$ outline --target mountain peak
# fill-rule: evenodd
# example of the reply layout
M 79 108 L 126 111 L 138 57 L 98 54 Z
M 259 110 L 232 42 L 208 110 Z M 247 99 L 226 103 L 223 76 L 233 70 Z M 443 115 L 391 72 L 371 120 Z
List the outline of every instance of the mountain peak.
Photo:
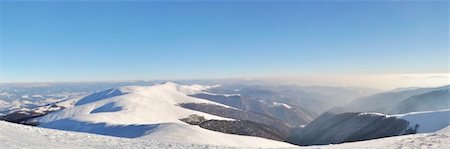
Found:
M 177 86 L 179 85 L 175 83 L 170 81 L 167 81 L 160 84 L 161 85 L 170 85 Z

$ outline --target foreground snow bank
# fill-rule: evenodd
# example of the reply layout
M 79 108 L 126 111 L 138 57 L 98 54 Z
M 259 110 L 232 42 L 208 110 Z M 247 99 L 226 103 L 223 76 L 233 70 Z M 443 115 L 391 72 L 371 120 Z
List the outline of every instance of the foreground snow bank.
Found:
M 391 137 L 379 139 L 349 143 L 340 144 L 336 145 L 316 146 L 310 147 L 308 148 L 340 149 L 350 149 L 354 148 L 363 149 L 394 149 L 400 148 L 411 149 L 426 148 L 430 148 L 441 149 L 450 148 L 450 126 L 438 132 L 432 133 L 425 133 L 421 134 L 407 135 L 395 137 Z
M 73 132 L 41 128 L 16 124 L 0 121 L 0 148 L 6 148 L 10 149 L 23 148 L 31 149 L 52 148 L 79 149 L 102 148 L 182 148 L 191 149 L 214 148 L 236 148 L 232 147 L 209 145 L 192 144 L 168 142 L 162 142 L 144 139 L 133 139 L 113 137 L 85 133 Z
M 214 145 L 198 144 L 180 143 L 159 141 L 137 138 L 135 139 L 121 138 L 85 133 L 74 132 L 57 130 L 42 128 L 27 126 L 0 121 L 0 148 L 6 148 L 10 149 L 21 148 L 35 149 L 48 148 L 83 149 L 98 148 L 158 148 L 193 149 L 214 148 L 219 149 L 238 148 L 236 147 L 220 146 Z M 450 148 L 450 126 L 435 133 L 427 133 L 394 137 L 357 142 L 334 145 L 315 146 L 303 147 L 295 147 L 298 148 L 304 148 L 317 149 L 321 148 L 328 149 L 347 149 L 351 148 L 366 149 L 382 149 L 405 148 Z M 253 143 L 257 144 L 260 142 L 255 142 Z

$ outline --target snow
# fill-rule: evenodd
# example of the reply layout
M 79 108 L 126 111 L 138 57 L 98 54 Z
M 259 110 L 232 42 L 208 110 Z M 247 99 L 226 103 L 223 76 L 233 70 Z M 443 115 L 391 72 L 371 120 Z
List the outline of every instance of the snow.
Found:
M 450 136 L 450 125 L 448 126 L 447 127 L 440 130 L 437 132 L 442 133 L 449 134 Z
M 4 112 L 3 111 L 7 112 L 13 110 L 20 109 L 24 108 L 25 109 L 29 109 L 24 107 L 26 107 L 26 105 L 34 104 L 30 101 L 26 100 L 15 100 L 11 101 L 7 102 L 9 101 L 0 100 L 0 112 Z M 5 112 L 4 114 L 6 114 Z
M 219 149 L 230 148 L 238 148 L 236 147 L 223 146 L 204 144 L 183 143 L 172 141 L 168 142 L 169 138 L 158 140 L 151 140 L 144 138 L 137 138 L 133 139 L 113 137 L 86 133 L 73 132 L 34 127 L 16 124 L 0 121 L 0 147 L 5 148 L 27 148 L 31 149 L 50 148 L 84 149 L 97 148 L 175 148 L 192 149 L 215 148 Z M 450 148 L 450 126 L 437 132 L 409 135 L 385 138 L 365 141 L 348 143 L 333 145 L 313 146 L 303 147 L 293 147 L 291 148 L 329 149 L 347 149 L 351 148 L 366 149 L 408 148 Z M 246 149 L 250 147 L 242 147 Z M 218 138 L 222 140 L 224 138 Z M 257 145 L 259 142 L 255 142 Z
M 205 93 L 202 91 L 213 88 L 220 86 L 219 85 L 211 86 L 207 86 L 195 84 L 189 86 L 185 86 L 179 85 L 175 83 L 171 82 L 166 82 L 161 84 L 161 86 L 164 86 L 166 88 L 170 88 L 179 92 L 189 95 L 201 93 Z M 158 86 L 157 84 L 156 86 Z
M 361 115 L 372 115 L 377 116 L 394 117 L 406 120 L 409 122 L 409 127 L 414 128 L 417 123 L 418 127 L 417 133 L 429 133 L 438 131 L 450 125 L 450 109 L 443 109 L 445 110 L 430 111 L 414 112 L 402 114 L 392 115 L 386 115 L 381 113 L 371 112 L 365 112 L 358 114 Z
M 247 136 L 226 134 L 218 132 L 208 130 L 201 128 L 197 126 L 188 125 L 172 124 L 166 124 L 158 126 L 151 134 L 141 137 L 143 138 L 164 142 L 168 142 L 194 144 L 210 144 L 231 146 L 242 147 L 264 147 L 268 148 L 281 147 L 294 147 L 294 145 L 262 138 Z M 190 134 L 187 137 L 186 134 Z
M 37 95 L 39 94 L 35 95 L 31 95 L 32 98 L 46 98 L 42 95 Z
M 235 147 L 195 144 L 189 144 L 169 142 L 162 142 L 145 139 L 134 139 L 113 137 L 93 134 L 85 133 L 73 132 L 49 129 L 16 124 L 0 121 L 0 148 L 6 148 L 10 149 L 23 148 L 31 149 L 52 148 L 78 149 L 111 148 L 162 148 L 191 149 L 214 148 L 237 148 Z
M 7 108 L 5 107 L 9 106 L 9 102 L 7 102 L 3 100 L 0 99 L 0 109 Z
M 380 116 L 387 117 L 388 115 L 382 113 L 372 112 L 363 112 L 358 114 L 359 116 L 366 115 Z
M 216 96 L 222 96 L 226 97 L 237 96 L 241 96 L 241 94 L 218 94 L 209 92 L 205 92 L 202 94 L 206 94 Z
M 418 133 L 425 133 L 434 132 L 442 129 L 450 125 L 450 109 L 447 109 L 443 110 L 435 111 L 415 112 L 410 113 L 395 115 L 391 115 L 405 120 L 406 120 L 410 122 L 410 127 L 414 127 L 417 123 L 419 125 L 418 129 Z
M 292 107 L 284 103 L 276 102 L 272 102 L 274 106 L 281 106 L 288 109 L 291 109 Z
M 212 86 L 204 86 L 198 85 L 184 86 L 169 82 L 153 86 L 133 86 L 121 87 L 101 92 L 88 98 L 67 100 L 56 104 L 64 105 L 65 109 L 47 115 L 37 119 L 43 128 L 26 126 L 0 121 L 0 148 L 238 148 L 260 148 L 264 147 L 275 148 L 279 147 L 306 148 L 414 148 L 450 148 L 450 129 L 449 125 L 450 109 L 437 111 L 417 112 L 398 115 L 386 115 L 378 113 L 362 113 L 380 116 L 393 116 L 410 121 L 410 128 L 419 125 L 418 131 L 420 134 L 409 135 L 334 145 L 299 147 L 287 143 L 256 137 L 227 134 L 208 130 L 179 121 L 179 119 L 187 117 L 192 114 L 201 115 L 208 119 L 217 119 L 230 120 L 225 118 L 183 108 L 177 105 L 184 103 L 206 103 L 226 106 L 221 104 L 206 100 L 188 96 L 192 94 L 202 93 Z M 272 103 L 275 105 L 288 107 L 282 103 Z
M 5 96 L 9 97 L 14 96 L 13 94 L 6 92 L 0 92 L 0 96 Z
M 179 86 L 172 83 L 165 83 L 165 84 L 153 86 L 128 86 L 110 90 L 104 95 L 95 96 L 96 98 L 85 98 L 78 101 L 74 107 L 65 109 L 39 118 L 39 123 L 45 124 L 46 123 L 64 119 L 68 119 L 85 122 L 96 123 L 103 123 L 124 125 L 131 124 L 143 124 L 166 123 L 185 123 L 178 120 L 187 117 L 190 115 L 195 114 L 202 115 L 209 119 L 214 119 L 231 120 L 229 119 L 220 117 L 204 113 L 183 108 L 177 105 L 181 103 L 207 103 L 225 106 L 225 105 L 220 104 L 206 100 L 187 96 L 187 93 L 199 92 L 196 87 L 191 91 L 189 86 Z M 113 94 L 115 96 L 109 96 Z
M 74 97 L 70 99 L 65 100 L 57 102 L 56 105 L 62 107 L 68 108 L 69 107 L 73 107 L 77 101 L 78 101 L 84 97 L 86 96 L 77 96 L 75 97 Z
M 226 107 L 225 105 L 206 100 L 188 96 L 192 94 L 202 93 L 204 89 L 208 89 L 210 87 L 197 85 L 189 86 L 184 86 L 169 82 L 163 84 L 151 86 L 129 86 L 117 88 L 97 93 L 77 101 L 74 106 L 44 116 L 37 119 L 40 127 L 98 134 L 120 137 L 160 141 L 167 142 L 193 144 L 209 144 L 242 147 L 291 147 L 295 146 L 287 143 L 262 138 L 246 136 L 226 134 L 208 130 L 192 125 L 187 124 L 179 120 L 193 114 L 201 115 L 208 119 L 231 120 L 231 119 L 183 108 L 177 105 L 184 103 L 205 103 L 214 104 Z
M 55 94 L 50 96 L 58 97 L 62 97 L 60 98 L 43 98 L 39 100 L 31 100 L 33 101 L 22 99 L 18 99 L 10 101 L 0 99 L 0 114 L 5 114 L 14 112 L 19 111 L 28 111 L 37 110 L 34 108 L 39 107 L 45 107 L 48 105 L 55 103 L 59 106 L 64 107 L 68 107 L 73 106 L 73 102 L 78 100 L 85 96 L 84 94 L 76 93 L 69 93 L 65 94 Z M 41 95 L 35 95 L 38 96 L 43 96 Z M 39 112 L 39 108 L 38 111 L 36 112 Z
M 353 148 L 364 149 L 384 149 L 403 148 L 408 149 L 417 148 L 415 149 L 422 148 L 434 148 L 439 149 L 450 148 L 450 128 L 446 128 L 445 131 L 441 131 L 434 133 L 427 133 L 401 136 L 384 138 L 372 140 L 356 142 L 333 145 L 317 146 L 307 147 L 309 148 L 338 149 L 349 149 Z

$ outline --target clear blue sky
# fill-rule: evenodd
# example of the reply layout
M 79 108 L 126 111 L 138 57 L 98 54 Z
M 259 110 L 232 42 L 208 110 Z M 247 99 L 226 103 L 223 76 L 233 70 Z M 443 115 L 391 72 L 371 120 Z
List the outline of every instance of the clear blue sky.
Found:
M 289 2 L 108 2 L 10 2 L 1 2 L 1 51 L 0 82 L 66 81 L 121 80 L 152 79 L 175 79 L 277 76 L 303 74 L 372 74 L 395 73 L 440 73 L 449 71 L 448 58 L 449 26 L 448 1 L 420 2 L 309 2 L 305 1 Z

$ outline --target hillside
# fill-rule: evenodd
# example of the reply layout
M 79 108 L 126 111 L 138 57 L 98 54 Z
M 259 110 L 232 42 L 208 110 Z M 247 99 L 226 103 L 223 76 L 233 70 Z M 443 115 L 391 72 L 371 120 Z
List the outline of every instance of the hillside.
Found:
M 169 142 L 162 142 L 145 139 L 134 139 L 114 137 L 87 133 L 83 133 L 68 131 L 64 131 L 44 128 L 34 127 L 0 121 L 0 146 L 3 148 L 11 148 L 9 149 L 22 148 L 36 149 L 47 148 L 55 148 L 78 149 L 110 148 L 182 148 L 190 149 L 213 148 L 234 148 L 236 147 L 231 147 L 210 145 L 188 144 Z
M 207 119 L 212 120 L 234 120 L 222 117 L 184 108 L 178 105 L 185 103 L 200 103 L 216 105 L 226 108 L 231 108 L 231 107 L 218 103 L 188 96 L 187 95 L 201 93 L 209 86 L 201 86 L 197 85 L 187 86 L 178 85 L 174 83 L 168 82 L 163 84 L 151 86 L 132 86 L 116 88 L 96 93 L 86 97 L 76 102 L 74 106 L 34 119 L 38 123 L 40 127 L 98 134 L 120 137 L 146 139 L 160 141 L 180 143 L 209 144 L 234 146 L 249 147 L 285 147 L 294 146 L 287 143 L 256 137 L 228 134 L 204 129 L 194 125 L 190 125 L 179 120 L 195 114 L 203 116 Z M 260 142 L 256 144 L 253 142 Z
M 445 110 L 422 112 L 416 112 L 398 115 L 387 115 L 379 113 L 363 113 L 353 112 L 336 114 L 329 112 L 322 115 L 301 130 L 301 132 L 294 138 L 298 140 L 297 144 L 302 145 L 320 145 L 341 143 L 367 140 L 402 135 L 421 133 L 429 133 L 438 131 L 450 125 L 450 109 Z
M 347 111 L 356 112 L 377 112 L 391 114 L 395 114 L 411 112 L 422 111 L 432 111 L 450 108 L 449 101 L 450 103 L 449 92 L 450 86 L 442 86 L 444 87 L 428 88 L 420 88 L 402 89 L 398 89 L 391 91 L 380 93 L 357 99 L 344 106 Z
M 435 132 L 441 130 L 446 127 L 450 125 L 450 109 L 446 109 L 442 110 L 434 111 L 414 112 L 404 114 L 392 115 L 391 116 L 406 120 L 409 122 L 409 127 L 412 128 L 416 126 L 417 125 L 418 126 L 417 131 L 417 133 L 426 133 Z
M 296 127 L 307 124 L 313 120 L 314 113 L 308 112 L 301 108 L 297 106 L 290 105 L 283 103 L 272 101 L 265 101 L 258 98 L 253 97 L 249 96 L 235 95 L 236 94 L 226 95 L 208 94 L 202 93 L 204 94 L 195 94 L 190 96 L 194 97 L 204 99 L 230 106 L 241 110 L 259 114 L 266 115 L 279 119 L 288 124 L 292 127 Z
M 416 148 L 414 149 L 421 148 L 434 148 L 439 149 L 450 148 L 450 126 L 438 132 L 409 135 L 385 138 L 366 141 L 339 144 L 337 145 L 315 146 L 310 148 L 334 149 L 348 149 L 352 148 L 365 149 L 387 149 L 402 148 L 411 149 Z
M 388 108 L 388 112 L 391 113 L 405 113 L 419 111 L 430 111 L 450 108 L 450 91 L 447 87 L 443 89 L 436 90 L 429 92 L 409 97 L 396 105 Z
M 80 149 L 103 148 L 143 148 L 192 149 L 203 149 L 210 148 L 225 149 L 240 148 L 238 147 L 223 146 L 199 144 L 192 144 L 169 142 L 157 141 L 137 138 L 133 139 L 113 137 L 93 134 L 57 130 L 35 127 L 27 126 L 0 121 L 0 130 L 3 130 L 0 134 L 0 146 L 7 148 L 27 148 L 31 149 L 52 148 Z M 385 138 L 366 141 L 339 144 L 335 145 L 310 146 L 306 147 L 292 147 L 292 149 L 296 148 L 317 149 L 346 149 L 350 148 L 369 149 L 405 148 L 450 148 L 450 126 L 437 132 Z M 247 149 L 250 147 L 244 147 Z

